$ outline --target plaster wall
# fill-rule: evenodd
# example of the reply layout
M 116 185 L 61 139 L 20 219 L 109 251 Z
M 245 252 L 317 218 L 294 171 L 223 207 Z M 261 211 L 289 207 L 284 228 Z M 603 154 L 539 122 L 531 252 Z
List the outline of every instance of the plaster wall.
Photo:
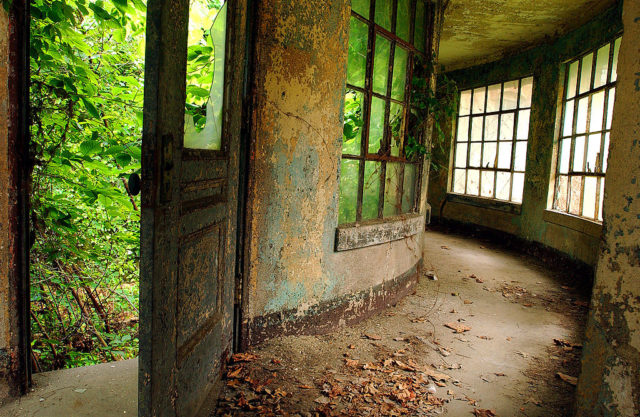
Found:
M 549 192 L 555 164 L 557 141 L 556 127 L 558 123 L 560 105 L 557 98 L 561 96 L 560 84 L 564 77 L 562 63 L 610 40 L 622 30 L 620 6 L 615 6 L 580 28 L 555 41 L 542 44 L 526 52 L 494 62 L 448 73 L 449 77 L 456 81 L 461 90 L 534 75 L 534 85 L 527 155 L 523 201 L 521 205 L 507 204 L 497 205 L 487 199 L 477 198 L 470 204 L 453 200 L 447 193 L 452 163 L 451 152 L 455 119 L 447 123 L 447 139 L 443 149 L 434 153 L 434 158 L 445 168 L 430 177 L 429 190 L 429 202 L 433 209 L 432 216 L 463 223 L 474 224 L 509 233 L 532 242 L 536 242 L 565 254 L 576 260 L 591 266 L 596 264 L 601 228 L 597 223 L 562 214 L 553 216 L 548 211 Z
M 640 2 L 628 0 L 624 4 L 623 20 L 625 33 L 622 41 L 618 71 L 619 75 L 609 159 L 617 162 L 610 165 L 606 175 L 603 243 L 600 250 L 582 360 L 582 369 L 577 390 L 577 416 L 640 416 Z
M 250 341 L 254 340 L 250 330 L 259 318 L 272 317 L 270 324 L 298 320 L 339 300 L 347 301 L 346 309 L 358 309 L 363 297 L 348 302 L 350 296 L 374 291 L 373 286 L 386 293 L 384 284 L 416 267 L 421 258 L 421 239 L 416 236 L 374 246 L 340 252 L 335 249 L 338 220 L 339 171 L 342 137 L 342 117 L 346 70 L 350 5 L 348 0 L 313 0 L 302 2 L 279 0 L 263 0 L 258 5 L 255 40 L 253 106 L 248 196 L 246 277 L 243 298 L 243 326 L 248 329 Z

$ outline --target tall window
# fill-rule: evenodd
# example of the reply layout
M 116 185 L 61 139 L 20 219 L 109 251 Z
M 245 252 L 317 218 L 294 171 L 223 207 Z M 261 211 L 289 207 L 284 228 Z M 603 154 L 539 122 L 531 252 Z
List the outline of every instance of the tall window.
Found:
M 416 187 L 420 166 L 406 157 L 404 147 L 412 112 L 410 108 L 411 74 L 414 60 L 418 54 L 424 56 L 428 39 L 432 10 L 423 0 L 353 0 L 349 40 L 347 78 L 347 86 L 345 96 L 343 142 L 340 181 L 339 224 L 393 216 L 414 211 L 416 204 Z
M 452 192 L 457 193 L 522 203 L 530 115 L 533 77 L 522 79 L 461 91 L 454 154 L 454 168 L 452 186 Z
M 617 75 L 617 64 L 621 37 L 566 64 L 566 72 L 563 102 L 563 110 L 557 163 L 553 209 L 595 220 L 601 221 L 606 170 Z

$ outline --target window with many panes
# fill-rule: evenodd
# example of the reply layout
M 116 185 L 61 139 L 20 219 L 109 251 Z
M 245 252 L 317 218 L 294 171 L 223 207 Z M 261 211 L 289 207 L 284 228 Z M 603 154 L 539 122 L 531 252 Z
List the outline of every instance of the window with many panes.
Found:
M 461 91 L 460 98 L 454 152 L 454 168 L 451 190 L 456 193 L 521 203 L 523 193 L 533 80 L 532 76 L 502 83 Z
M 417 55 L 424 56 L 427 49 L 430 23 L 433 15 L 429 3 L 419 0 L 352 0 L 344 113 L 343 143 L 340 178 L 339 224 L 393 216 L 415 211 L 418 179 L 421 163 L 407 159 L 404 151 L 405 139 L 410 124 L 414 123 L 410 103 L 412 67 Z
M 617 77 L 617 64 L 621 37 L 566 64 L 566 70 L 562 117 L 556 169 L 553 209 L 602 222 L 602 212 L 606 169 Z

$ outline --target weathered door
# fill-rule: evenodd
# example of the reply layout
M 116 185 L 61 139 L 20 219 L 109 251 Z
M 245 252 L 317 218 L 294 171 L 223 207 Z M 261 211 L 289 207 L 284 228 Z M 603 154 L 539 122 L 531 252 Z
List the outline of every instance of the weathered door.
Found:
M 195 0 L 148 0 L 142 172 L 141 282 L 140 291 L 141 307 L 140 338 L 139 411 L 141 416 L 193 416 L 204 410 L 214 398 L 222 367 L 232 345 L 234 271 L 235 265 L 240 125 L 241 121 L 246 0 L 227 1 L 223 44 L 216 44 L 214 81 L 206 107 L 206 123 L 216 123 L 215 112 L 220 123 L 193 130 L 193 116 L 185 117 L 189 7 Z M 218 142 L 207 137 L 217 131 Z M 185 124 L 189 138 L 185 139 Z

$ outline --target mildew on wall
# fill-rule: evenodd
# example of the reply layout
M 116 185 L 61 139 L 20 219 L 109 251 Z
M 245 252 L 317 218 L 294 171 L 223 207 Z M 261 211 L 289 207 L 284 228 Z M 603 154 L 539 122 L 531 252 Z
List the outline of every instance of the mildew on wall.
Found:
M 618 84 L 610 150 L 610 164 L 606 175 L 603 242 L 600 251 L 582 361 L 582 369 L 577 389 L 577 416 L 640 416 L 640 2 L 627 0 L 624 5 L 624 34 L 621 47 L 618 71 Z

